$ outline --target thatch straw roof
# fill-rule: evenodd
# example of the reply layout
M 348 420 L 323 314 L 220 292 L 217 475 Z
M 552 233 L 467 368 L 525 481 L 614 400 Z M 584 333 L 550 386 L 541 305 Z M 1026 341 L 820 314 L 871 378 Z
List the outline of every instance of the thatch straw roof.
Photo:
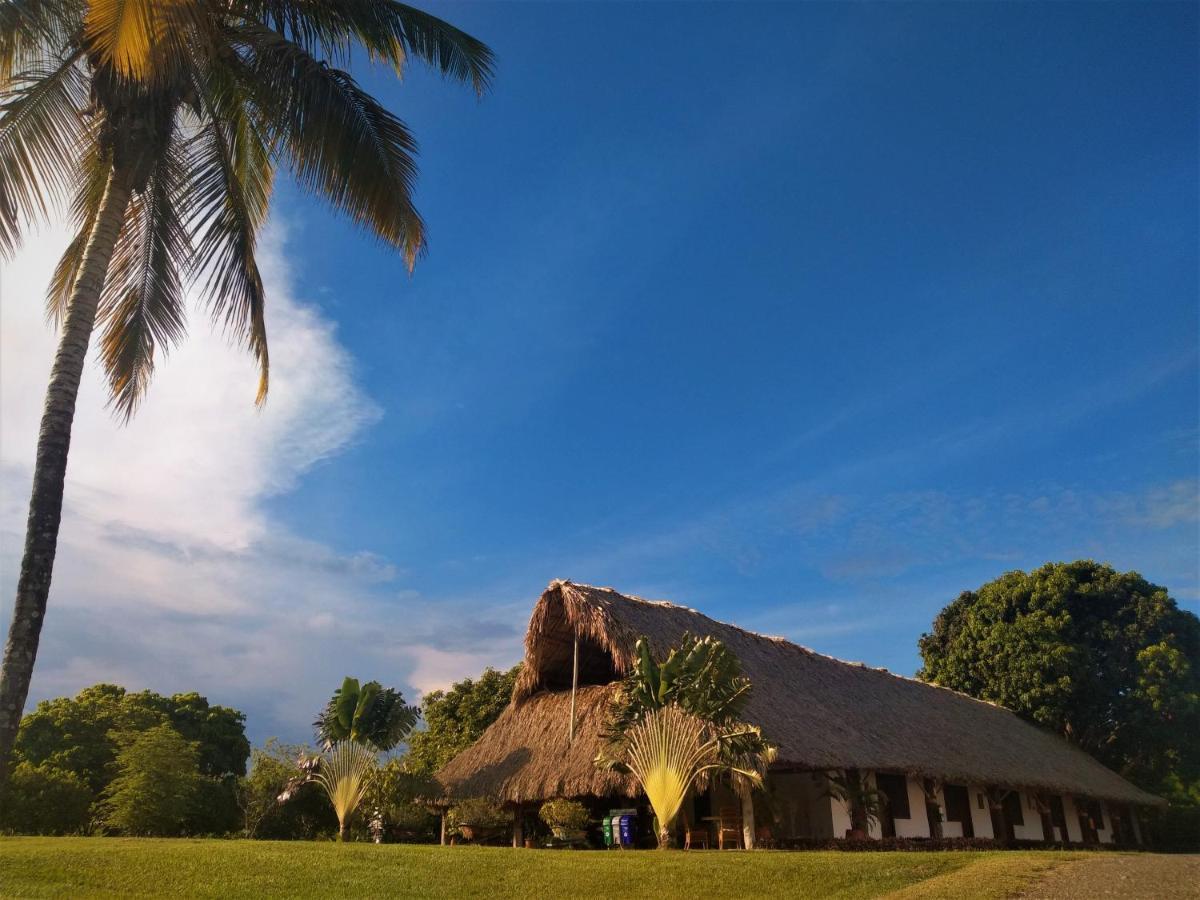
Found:
M 779 638 L 762 636 L 712 619 L 686 607 L 622 595 L 613 590 L 555 580 L 538 601 L 529 624 L 524 665 L 510 705 L 474 746 L 457 756 L 437 775 L 449 798 L 484 794 L 511 803 L 554 797 L 632 793 L 634 787 L 622 777 L 596 770 L 594 762 L 611 682 L 631 670 L 638 636 L 647 636 L 657 654 L 663 654 L 687 632 L 719 638 L 737 655 L 754 686 L 745 716 L 780 748 L 776 767 L 824 770 L 847 767 L 898 772 L 956 782 L 1030 788 L 1136 804 L 1157 805 L 1163 801 L 1141 790 L 1061 738 L 1027 723 L 1007 709 L 946 689 L 877 669 L 828 657 Z M 574 743 L 567 742 L 573 646 L 576 632 L 580 640 L 580 682 Z

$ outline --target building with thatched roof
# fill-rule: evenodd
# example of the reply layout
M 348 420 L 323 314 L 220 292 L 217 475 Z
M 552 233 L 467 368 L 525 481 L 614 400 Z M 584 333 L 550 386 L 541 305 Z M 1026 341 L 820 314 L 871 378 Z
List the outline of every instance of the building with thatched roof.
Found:
M 779 748 L 763 793 L 740 799 L 718 784 L 697 798 L 684 815 L 690 824 L 723 817 L 735 805 L 747 845 L 760 835 L 778 842 L 841 837 L 850 830 L 850 810 L 828 792 L 828 774 L 851 772 L 876 787 L 889 800 L 870 828 L 871 836 L 968 837 L 1083 842 L 1141 841 L 1136 810 L 1164 802 L 1136 787 L 1060 737 L 1029 724 L 1005 708 L 883 670 L 822 655 L 781 638 L 763 636 L 712 619 L 686 607 L 623 595 L 613 590 L 555 580 L 536 603 L 526 635 L 524 663 L 509 706 L 474 745 L 457 756 L 438 773 L 444 802 L 484 795 L 520 811 L 555 797 L 587 798 L 595 806 L 635 803 L 640 790 L 628 777 L 595 766 L 608 701 L 617 681 L 632 669 L 638 637 L 646 637 L 660 658 L 687 633 L 719 639 L 738 657 L 754 688 L 743 716 Z

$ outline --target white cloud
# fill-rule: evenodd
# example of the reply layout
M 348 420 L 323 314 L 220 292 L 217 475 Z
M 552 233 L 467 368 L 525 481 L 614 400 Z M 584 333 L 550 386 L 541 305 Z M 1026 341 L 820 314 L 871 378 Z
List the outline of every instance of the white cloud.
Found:
M 120 425 L 104 407 L 106 394 L 99 368 L 90 360 L 82 384 L 72 444 L 58 557 L 47 620 L 30 700 L 72 692 L 101 679 L 162 691 L 201 690 L 213 700 L 249 710 L 251 733 L 303 736 L 318 704 L 346 673 L 429 689 L 470 673 L 486 652 L 458 653 L 396 642 L 380 649 L 379 620 L 396 616 L 399 572 L 389 561 L 364 551 L 345 554 L 305 538 L 269 516 L 263 501 L 293 488 L 307 470 L 352 443 L 381 413 L 355 382 L 353 360 L 320 310 L 294 294 L 282 232 L 270 229 L 259 256 L 269 294 L 268 323 L 272 361 L 271 395 L 264 410 L 253 407 L 256 370 L 249 355 L 212 328 L 202 312 L 193 313 L 188 340 L 160 361 L 147 402 L 129 425 Z M 56 339 L 42 317 L 41 293 L 64 239 L 61 233 L 35 241 L 0 277 L 0 551 L 1 627 L 7 628 L 19 560 L 39 416 Z

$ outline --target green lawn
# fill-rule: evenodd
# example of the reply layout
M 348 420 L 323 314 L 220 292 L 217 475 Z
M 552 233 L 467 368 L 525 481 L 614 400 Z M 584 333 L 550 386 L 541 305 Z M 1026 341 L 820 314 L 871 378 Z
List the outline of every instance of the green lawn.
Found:
M 909 853 L 767 852 L 539 851 L 500 848 L 197 840 L 81 838 L 0 838 L 0 897 L 248 897 L 485 897 L 489 898 L 586 897 L 625 898 L 690 896 L 760 898 L 782 896 L 855 898 L 878 897 L 901 890 L 901 897 L 1006 897 L 1040 872 L 1073 855 L 1044 852 L 987 853 L 983 852 Z

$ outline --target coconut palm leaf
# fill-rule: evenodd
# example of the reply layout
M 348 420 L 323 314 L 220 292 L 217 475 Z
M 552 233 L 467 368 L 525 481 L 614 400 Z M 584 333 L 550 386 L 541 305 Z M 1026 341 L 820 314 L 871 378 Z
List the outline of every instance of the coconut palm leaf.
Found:
M 79 67 L 80 51 L 73 51 L 60 58 L 21 72 L 13 78 L 0 108 L 0 254 L 10 257 L 19 245 L 23 222 L 47 218 L 55 203 L 69 195 L 77 177 L 74 163 L 85 130 L 83 116 L 88 101 L 86 77 Z
M 416 141 L 403 123 L 357 85 L 351 75 L 320 62 L 299 45 L 270 30 L 255 25 L 237 28 L 237 40 L 246 52 L 243 80 L 299 183 L 309 191 L 322 196 L 354 222 L 369 229 L 386 242 L 402 251 L 411 269 L 425 242 L 425 225 L 410 200 L 416 179 Z
M 394 0 L 363 0 L 350 4 L 325 0 L 260 0 L 250 4 L 253 16 L 308 50 L 341 61 L 347 60 L 355 44 L 361 46 L 373 57 L 390 65 L 399 73 L 410 55 L 425 61 L 449 77 L 470 83 L 478 93 L 483 93 L 489 85 L 493 74 L 494 58 L 490 49 L 483 43 L 442 20 Z
M 15 72 L 33 68 L 40 63 L 59 55 L 62 48 L 70 44 L 72 36 L 81 25 L 86 7 L 85 0 L 6 0 L 0 7 L 0 85 L 6 85 Z
M 159 158 L 146 187 L 133 202 L 131 213 L 116 246 L 99 312 L 101 328 L 100 359 L 109 381 L 113 406 L 128 421 L 144 395 L 154 368 L 155 349 L 168 347 L 183 339 L 186 323 L 183 283 L 183 274 L 190 261 L 191 243 L 177 207 L 189 174 L 186 148 L 177 138 L 167 153 Z

